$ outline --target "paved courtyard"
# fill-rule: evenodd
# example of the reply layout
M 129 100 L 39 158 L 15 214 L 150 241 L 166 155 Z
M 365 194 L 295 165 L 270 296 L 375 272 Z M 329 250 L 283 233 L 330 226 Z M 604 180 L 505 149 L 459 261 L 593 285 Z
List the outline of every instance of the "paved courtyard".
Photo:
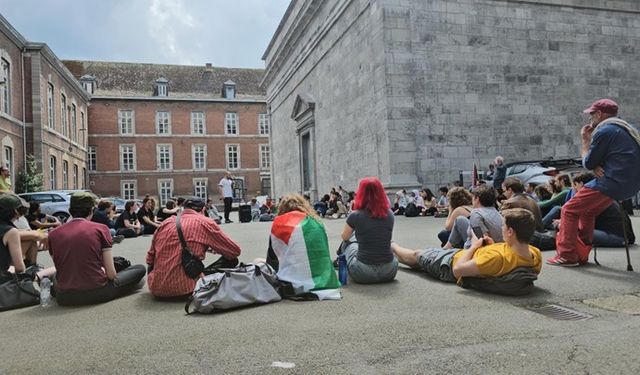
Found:
M 133 295 L 102 305 L 72 308 L 53 306 L 43 309 L 38 306 L 1 313 L 0 373 L 177 373 L 288 373 L 295 374 L 322 373 L 460 373 L 481 374 L 494 373 L 555 374 L 604 373 L 636 374 L 640 372 L 640 317 L 629 313 L 640 313 L 640 272 L 625 271 L 624 249 L 603 249 L 598 253 L 602 267 L 591 265 L 571 270 L 544 265 L 535 294 L 517 298 L 488 295 L 428 279 L 425 275 L 405 269 L 400 270 L 394 283 L 379 285 L 349 285 L 344 288 L 342 301 L 304 302 L 287 301 L 208 316 L 185 316 L 182 302 L 160 302 L 153 300 L 145 288 Z M 437 245 L 436 235 L 444 219 L 399 217 L 396 223 L 393 239 L 402 245 L 417 247 Z M 270 223 L 234 223 L 222 227 L 243 248 L 242 261 L 265 255 Z M 550 303 L 558 304 L 592 315 L 591 319 L 579 321 L 555 320 L 524 308 Z M 114 253 L 142 263 L 152 237 L 140 237 L 116 245 Z M 336 249 L 344 219 L 326 221 L 331 248 Z M 636 245 L 632 250 L 632 261 L 640 271 L 640 251 Z M 635 234 L 640 234 L 640 217 L 633 217 Z M 284 362 L 293 369 L 274 368 L 274 362 Z M 45 254 L 41 261 L 48 266 L 52 261 Z

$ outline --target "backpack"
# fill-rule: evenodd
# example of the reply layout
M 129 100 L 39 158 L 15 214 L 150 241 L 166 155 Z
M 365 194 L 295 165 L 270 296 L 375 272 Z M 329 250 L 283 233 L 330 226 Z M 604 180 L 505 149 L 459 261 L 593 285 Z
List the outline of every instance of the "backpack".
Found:
M 519 267 L 506 274 L 498 277 L 477 278 L 473 277 L 463 277 L 461 280 L 461 286 L 466 289 L 472 289 L 497 294 L 511 296 L 519 296 L 531 293 L 534 287 L 533 283 L 537 278 L 537 274 L 531 267 Z
M 529 244 L 537 248 L 542 251 L 551 250 L 556 250 L 556 240 L 552 232 L 548 231 L 542 232 L 535 231 L 531 240 L 530 240 Z
M 417 206 L 413 203 L 408 203 L 403 214 L 407 217 L 415 217 L 419 215 L 420 211 Z

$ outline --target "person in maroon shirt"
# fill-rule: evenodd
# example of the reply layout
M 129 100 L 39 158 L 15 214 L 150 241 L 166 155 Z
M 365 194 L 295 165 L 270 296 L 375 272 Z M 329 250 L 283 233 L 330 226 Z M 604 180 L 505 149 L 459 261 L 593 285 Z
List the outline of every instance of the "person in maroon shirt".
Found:
M 146 260 L 149 269 L 148 278 L 148 286 L 151 294 L 157 297 L 181 297 L 190 295 L 194 289 L 196 280 L 189 277 L 183 269 L 181 257 L 182 249 L 176 226 L 176 216 L 171 216 L 163 221 L 155 233 Z M 180 220 L 182 230 L 185 240 L 193 255 L 204 261 L 207 251 L 221 254 L 223 258 L 215 263 L 226 263 L 228 267 L 237 264 L 237 258 L 241 252 L 240 248 L 235 242 L 225 235 L 217 224 L 205 214 L 205 201 L 197 197 L 187 197 L 184 202 Z
M 86 192 L 77 192 L 71 196 L 69 212 L 73 218 L 58 228 L 49 233 L 49 250 L 57 270 L 56 299 L 60 305 L 79 305 L 105 302 L 126 295 L 138 287 L 145 274 L 145 269 L 143 265 L 130 266 L 120 272 L 116 272 L 112 255 L 112 237 L 107 227 L 102 224 L 90 221 L 97 199 L 93 194 Z

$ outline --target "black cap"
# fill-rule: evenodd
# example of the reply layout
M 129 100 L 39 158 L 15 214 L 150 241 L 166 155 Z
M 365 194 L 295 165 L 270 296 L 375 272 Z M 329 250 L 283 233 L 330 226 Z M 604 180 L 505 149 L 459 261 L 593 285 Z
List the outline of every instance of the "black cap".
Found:
M 184 197 L 183 207 L 187 209 L 192 209 L 196 211 L 201 211 L 204 207 L 206 203 L 204 199 L 199 197 L 193 196 L 186 196 L 188 197 Z

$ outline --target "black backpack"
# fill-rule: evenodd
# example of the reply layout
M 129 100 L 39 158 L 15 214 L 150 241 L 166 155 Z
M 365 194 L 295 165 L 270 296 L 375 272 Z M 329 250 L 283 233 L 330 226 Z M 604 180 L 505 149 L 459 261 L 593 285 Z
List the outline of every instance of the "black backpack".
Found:
M 420 211 L 417 206 L 413 203 L 408 203 L 405 209 L 404 215 L 407 217 L 415 217 L 419 215 Z
M 501 295 L 514 296 L 519 296 L 531 293 L 534 287 L 533 283 L 537 278 L 537 274 L 531 267 L 519 267 L 506 274 L 499 277 L 476 278 L 474 277 L 463 277 L 461 281 L 461 286 L 466 289 L 472 289 Z

